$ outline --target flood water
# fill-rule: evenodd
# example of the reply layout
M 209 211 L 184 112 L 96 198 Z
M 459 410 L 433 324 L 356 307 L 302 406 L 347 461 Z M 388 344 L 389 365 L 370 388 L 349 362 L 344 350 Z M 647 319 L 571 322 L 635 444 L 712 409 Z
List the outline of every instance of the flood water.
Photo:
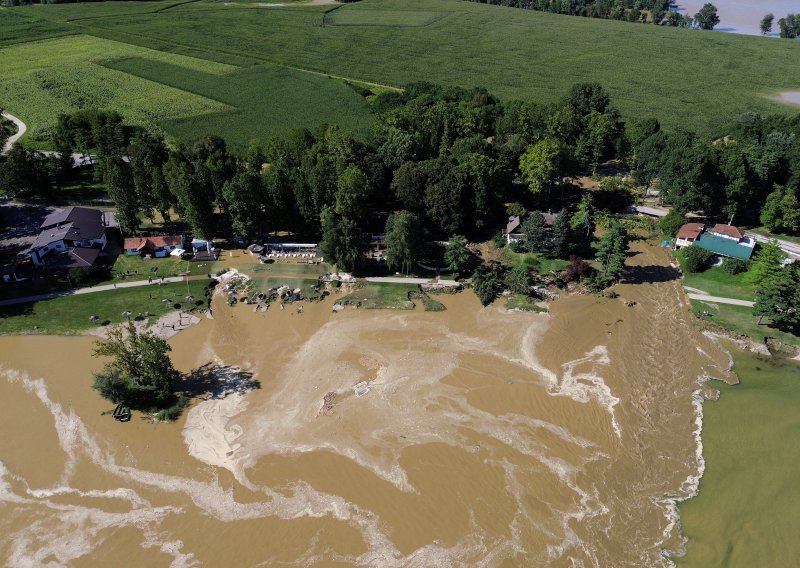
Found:
M 264 565 L 448 566 L 453 565 L 653 566 L 670 564 L 665 554 L 683 551 L 675 501 L 693 495 L 703 464 L 698 445 L 702 376 L 731 380 L 728 354 L 693 328 L 691 312 L 667 252 L 635 242 L 631 275 L 637 282 L 617 286 L 621 299 L 575 296 L 554 301 L 550 315 L 506 312 L 500 305 L 482 309 L 472 292 L 442 297 L 448 311 L 436 313 L 347 310 L 334 314 L 329 302 L 255 314 L 250 306 L 214 303 L 214 317 L 172 338 L 173 359 L 180 370 L 219 379 L 222 386 L 205 400 L 197 400 L 176 424 L 153 424 L 137 416 L 126 425 L 100 414 L 110 406 L 90 390 L 91 374 L 101 363 L 90 356 L 93 339 L 85 337 L 2 337 L 0 383 L 0 559 L 13 566 L 96 565 L 103 561 L 175 566 Z M 366 380 L 370 391 L 357 398 L 352 386 Z

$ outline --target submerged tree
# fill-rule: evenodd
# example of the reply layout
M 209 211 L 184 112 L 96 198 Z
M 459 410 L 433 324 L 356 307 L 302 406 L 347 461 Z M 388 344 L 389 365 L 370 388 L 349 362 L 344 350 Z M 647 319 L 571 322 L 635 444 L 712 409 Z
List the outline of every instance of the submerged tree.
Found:
M 171 348 L 167 342 L 150 332 L 139 332 L 131 321 L 126 327 L 115 327 L 110 330 L 108 338 L 98 341 L 93 352 L 94 356 L 111 358 L 99 373 L 95 373 L 93 386 L 103 397 L 114 403 L 123 403 L 133 408 L 148 411 L 164 408 L 175 403 L 175 389 L 181 377 L 179 372 L 175 369 L 168 355 Z

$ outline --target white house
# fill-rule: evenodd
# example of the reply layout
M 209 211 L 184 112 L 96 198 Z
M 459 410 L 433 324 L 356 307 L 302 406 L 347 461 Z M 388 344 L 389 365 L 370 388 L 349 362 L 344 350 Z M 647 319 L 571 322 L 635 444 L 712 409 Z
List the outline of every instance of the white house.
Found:
M 48 216 L 42 224 L 40 233 L 28 251 L 35 266 L 40 267 L 51 264 L 67 267 L 77 266 L 86 267 L 88 262 L 92 265 L 101 251 L 107 243 L 108 220 L 100 210 L 80 207 L 71 207 L 55 212 Z M 89 250 L 96 250 L 91 254 Z

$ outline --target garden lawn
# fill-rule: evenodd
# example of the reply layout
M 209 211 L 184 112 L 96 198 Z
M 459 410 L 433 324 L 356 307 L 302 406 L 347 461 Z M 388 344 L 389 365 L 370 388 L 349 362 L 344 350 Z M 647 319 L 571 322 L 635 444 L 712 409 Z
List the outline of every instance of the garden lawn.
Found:
M 519 253 L 512 251 L 508 246 L 504 250 L 505 256 L 512 267 L 523 266 L 530 268 L 541 274 L 547 274 L 553 272 L 559 272 L 565 270 L 570 264 L 568 260 L 547 258 L 543 255 L 538 253 Z
M 163 300 L 168 299 L 178 303 L 184 309 L 188 308 L 184 299 L 187 288 L 185 283 L 170 284 L 124 288 L 100 292 L 64 297 L 32 303 L 0 307 L 0 330 L 7 335 L 31 334 L 66 335 L 79 334 L 100 325 L 89 320 L 90 316 L 97 315 L 102 323 L 107 321 L 111 324 L 118 324 L 127 320 L 121 315 L 125 311 L 131 311 L 134 318 L 139 314 L 149 313 L 151 323 L 163 314 L 175 310 L 174 303 L 165 304 Z M 208 281 L 190 281 L 189 289 L 195 300 L 191 307 L 205 304 L 204 292 Z
M 763 342 L 765 338 L 774 338 L 786 344 L 793 345 L 800 345 L 800 336 L 778 330 L 767 325 L 769 321 L 766 317 L 762 324 L 758 325 L 758 318 L 752 315 L 752 308 L 748 307 L 691 300 L 693 311 L 697 313 L 707 310 L 710 315 L 703 317 L 725 329 L 744 334 L 759 342 Z
M 548 310 L 536 304 L 537 300 L 521 294 L 514 294 L 508 298 L 506 304 L 506 308 L 510 310 L 531 311 L 529 312 L 546 313 Z
M 142 280 L 150 278 L 157 279 L 176 276 L 190 272 L 190 262 L 176 257 L 146 259 L 140 256 L 128 256 L 123 253 L 119 255 L 112 269 L 112 280 L 116 282 Z
M 409 293 L 418 291 L 420 286 L 412 284 L 377 283 L 372 282 L 337 300 L 338 304 L 356 304 L 363 308 L 372 309 L 399 309 L 403 310 L 414 309 L 415 305 L 409 298 Z
M 684 286 L 698 289 L 710 295 L 721 297 L 753 301 L 755 294 L 755 285 L 750 283 L 745 280 L 747 272 L 731 276 L 720 267 L 712 267 L 703 272 L 697 273 L 690 273 L 685 271 L 682 256 L 678 255 L 681 261 L 684 282 Z

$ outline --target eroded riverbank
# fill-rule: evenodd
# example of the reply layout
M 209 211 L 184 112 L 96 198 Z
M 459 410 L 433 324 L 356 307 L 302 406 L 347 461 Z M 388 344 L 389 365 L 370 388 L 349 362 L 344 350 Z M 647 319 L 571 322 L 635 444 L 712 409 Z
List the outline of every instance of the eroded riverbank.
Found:
M 661 550 L 682 550 L 673 501 L 693 494 L 700 468 L 697 455 L 698 376 L 727 378 L 728 355 L 693 327 L 691 314 L 667 252 L 635 242 L 630 283 L 616 287 L 623 298 L 637 304 L 585 295 L 555 301 L 550 315 L 508 312 L 497 306 L 482 309 L 472 293 L 442 297 L 449 310 L 437 313 L 347 310 L 334 314 L 329 303 L 255 313 L 249 306 L 214 306 L 214 320 L 206 320 L 170 339 L 177 367 L 201 380 L 222 376 L 226 381 L 205 400 L 197 401 L 177 424 L 165 425 L 138 419 L 122 426 L 99 414 L 108 406 L 90 390 L 91 338 L 0 337 L 3 366 L 0 395 L 15 408 L 0 418 L 4 432 L 14 432 L 0 441 L 1 554 L 12 564 L 25 558 L 89 565 L 122 555 L 132 562 L 219 565 L 256 563 L 398 565 L 535 563 L 605 565 L 666 563 Z M 366 381 L 370 392 L 357 397 L 352 385 Z

